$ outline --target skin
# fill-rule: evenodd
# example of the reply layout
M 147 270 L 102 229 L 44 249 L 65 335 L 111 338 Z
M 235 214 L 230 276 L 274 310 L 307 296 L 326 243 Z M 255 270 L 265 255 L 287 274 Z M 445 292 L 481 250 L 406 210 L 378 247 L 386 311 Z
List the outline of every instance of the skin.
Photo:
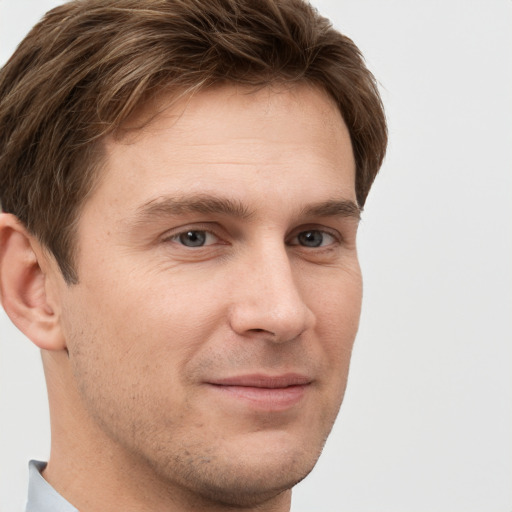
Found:
M 10 214 L 1 216 L 0 280 L 3 305 L 18 326 L 42 349 L 49 396 L 52 426 L 52 453 L 44 477 L 81 512 L 125 510 L 160 511 L 290 510 L 291 487 L 307 475 L 314 466 L 339 409 L 345 389 L 351 351 L 359 322 L 362 284 L 356 249 L 358 214 L 355 195 L 355 165 L 348 131 L 334 103 L 320 90 L 304 85 L 253 92 L 227 85 L 196 94 L 163 111 L 140 131 L 104 141 L 105 158 L 100 182 L 86 202 L 77 223 L 77 285 L 66 285 L 54 261 Z

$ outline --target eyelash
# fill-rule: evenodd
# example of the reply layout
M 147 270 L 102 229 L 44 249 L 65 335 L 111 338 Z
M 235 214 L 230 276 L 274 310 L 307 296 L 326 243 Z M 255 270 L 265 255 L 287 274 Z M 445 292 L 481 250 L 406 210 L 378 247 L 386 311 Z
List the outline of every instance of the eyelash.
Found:
M 307 249 L 325 250 L 326 249 L 333 245 L 339 245 L 342 241 L 340 235 L 324 228 L 311 227 L 307 229 L 303 229 L 287 239 L 286 243 L 290 246 L 295 247 L 295 246 Z M 192 249 L 198 249 L 218 244 L 223 239 L 210 227 L 206 228 L 202 226 L 198 226 L 175 233 L 165 238 L 163 242 L 173 242 L 185 247 Z M 189 233 L 204 233 L 206 236 L 206 241 L 209 236 L 216 237 L 217 241 L 212 243 L 197 245 L 185 245 L 180 238 Z M 301 235 L 305 235 L 309 233 L 321 234 L 323 238 L 321 241 L 320 245 L 312 245 L 310 246 L 299 243 L 291 243 L 291 240 L 298 240 Z M 327 235 L 331 240 L 328 244 L 324 245 L 325 238 Z M 227 242 L 223 242 L 222 245 L 228 244 Z
M 180 239 L 181 237 L 190 233 L 202 233 L 206 234 L 206 240 L 210 236 L 214 236 L 217 240 L 221 239 L 216 234 L 209 230 L 201 229 L 189 229 L 173 235 L 165 239 L 165 241 L 170 242 L 175 242 L 186 247 L 203 247 L 208 246 L 213 244 L 193 246 L 195 245 L 187 246 Z
M 325 249 L 335 244 L 339 243 L 339 238 L 329 231 L 324 229 L 314 228 L 310 228 L 299 232 L 290 239 L 293 240 L 297 239 L 298 243 L 292 243 L 288 242 L 288 245 L 295 246 L 299 246 L 305 248 L 321 250 L 319 249 Z M 313 240 L 313 245 L 305 245 L 304 243 L 300 243 L 300 239 L 301 235 L 305 237 L 312 234 L 321 234 L 322 238 L 319 245 L 315 245 L 316 241 Z M 329 237 L 331 240 L 330 242 L 324 245 L 325 237 Z

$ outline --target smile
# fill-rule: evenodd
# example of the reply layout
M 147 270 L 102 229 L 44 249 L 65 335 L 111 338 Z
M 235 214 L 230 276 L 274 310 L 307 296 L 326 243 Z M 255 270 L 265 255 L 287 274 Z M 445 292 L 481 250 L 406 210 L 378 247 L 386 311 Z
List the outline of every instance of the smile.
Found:
M 264 411 L 283 411 L 291 408 L 301 402 L 312 382 L 310 378 L 296 374 L 288 374 L 279 376 L 250 375 L 240 376 L 217 380 L 207 383 L 216 392 L 228 399 L 239 401 L 253 408 Z

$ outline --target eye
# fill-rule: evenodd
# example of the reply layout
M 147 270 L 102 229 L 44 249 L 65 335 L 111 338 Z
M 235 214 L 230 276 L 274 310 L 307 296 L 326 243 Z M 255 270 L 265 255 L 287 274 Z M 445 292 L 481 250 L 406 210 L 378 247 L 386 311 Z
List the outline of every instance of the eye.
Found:
M 187 247 L 201 247 L 213 244 L 217 242 L 218 238 L 213 234 L 207 231 L 203 230 L 189 230 L 172 236 L 169 240 L 180 244 Z
M 291 245 L 300 245 L 306 247 L 313 248 L 322 247 L 333 244 L 335 240 L 334 236 L 324 231 L 320 230 L 308 230 L 299 233 L 292 241 Z

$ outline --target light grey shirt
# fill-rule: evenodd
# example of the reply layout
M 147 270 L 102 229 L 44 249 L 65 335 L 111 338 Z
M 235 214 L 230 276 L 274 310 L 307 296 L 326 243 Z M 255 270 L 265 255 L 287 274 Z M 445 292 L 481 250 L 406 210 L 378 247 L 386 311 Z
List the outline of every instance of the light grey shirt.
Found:
M 34 461 L 29 462 L 29 478 L 28 499 L 26 508 L 26 512 L 80 512 L 57 493 L 53 487 L 42 477 L 41 473 L 46 466 L 46 462 Z

